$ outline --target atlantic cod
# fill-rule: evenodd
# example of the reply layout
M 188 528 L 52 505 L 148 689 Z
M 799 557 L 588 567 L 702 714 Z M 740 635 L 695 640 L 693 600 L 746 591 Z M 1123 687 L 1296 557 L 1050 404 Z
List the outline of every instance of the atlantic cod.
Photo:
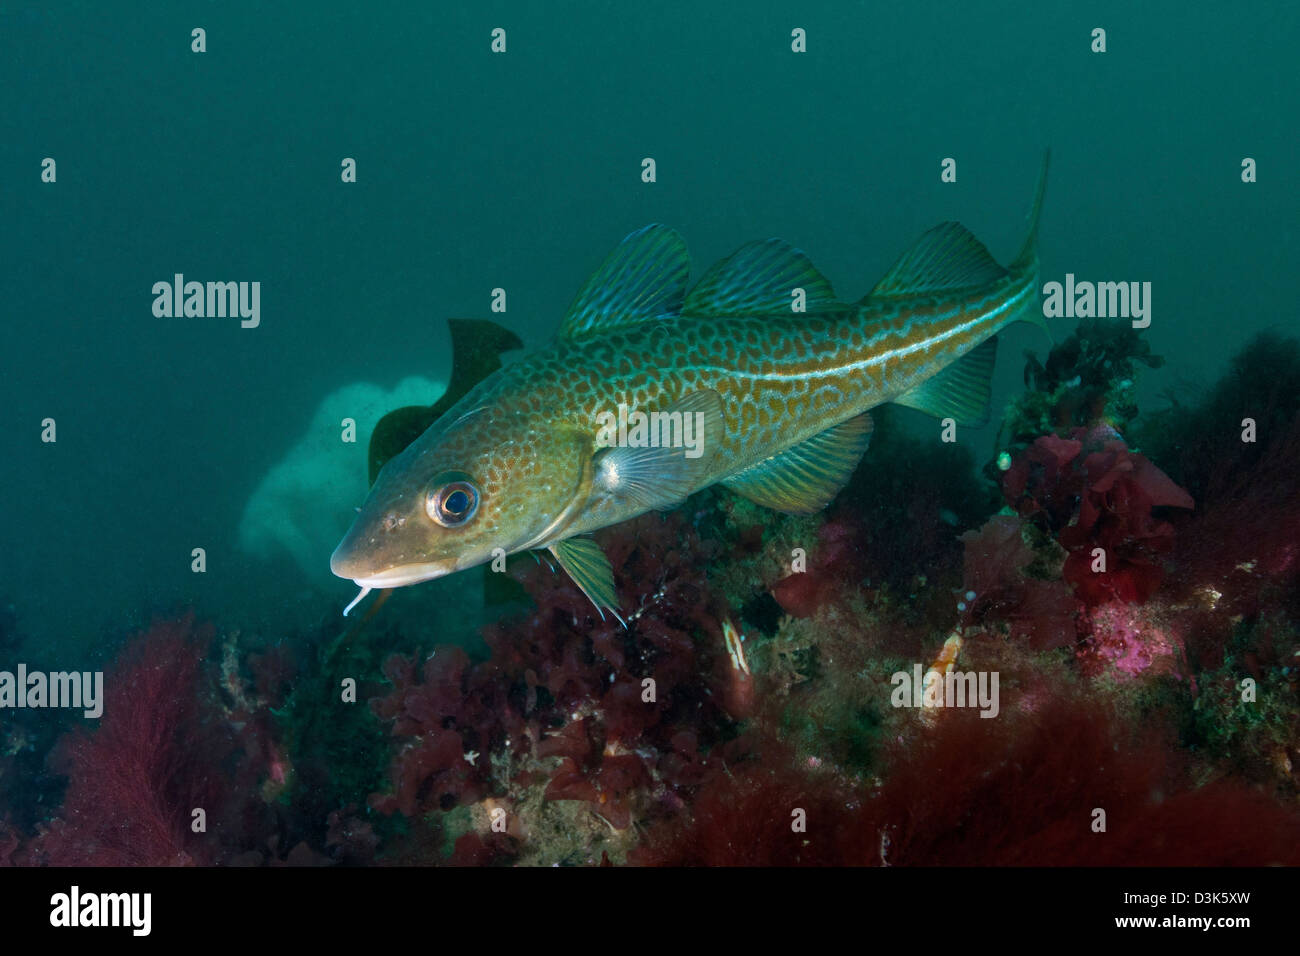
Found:
M 750 242 L 708 270 L 688 293 L 689 257 L 681 235 L 661 224 L 628 234 L 584 285 L 561 322 L 556 344 L 491 373 L 384 467 L 330 562 L 333 573 L 362 587 L 351 608 L 371 589 L 420 583 L 528 549 L 547 549 L 598 609 L 619 615 L 611 565 L 589 533 L 656 509 L 671 509 L 691 494 L 718 483 L 759 504 L 786 513 L 808 514 L 825 507 L 848 481 L 871 439 L 870 409 L 890 401 L 968 426 L 987 420 L 997 332 L 1016 319 L 1043 323 L 1039 305 L 1036 236 L 1047 172 L 1045 155 L 1023 247 L 1009 267 L 999 266 L 982 243 L 958 222 L 946 222 L 925 233 L 858 304 L 843 304 L 804 253 L 779 239 Z

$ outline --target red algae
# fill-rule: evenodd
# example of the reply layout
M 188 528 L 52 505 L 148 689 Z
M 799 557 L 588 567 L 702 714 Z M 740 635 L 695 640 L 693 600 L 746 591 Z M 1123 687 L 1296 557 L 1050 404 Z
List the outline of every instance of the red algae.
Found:
M 383 662 L 372 648 L 348 662 L 280 637 L 244 657 L 234 637 L 207 663 L 211 632 L 188 619 L 160 624 L 127 647 L 111 672 L 109 710 L 98 729 L 66 734 L 54 763 L 69 775 L 65 801 L 32 832 L 12 806 L 0 808 L 0 863 L 594 865 L 1104 866 L 1300 864 L 1295 615 L 1300 612 L 1299 427 L 1201 484 L 1176 480 L 1097 421 L 1062 435 L 1017 434 L 1025 445 L 996 485 L 981 489 L 933 475 L 909 497 L 908 481 L 894 480 L 887 504 L 857 481 L 823 516 L 755 523 L 752 507 L 715 491 L 697 508 L 647 515 L 597 535 L 612 564 L 627 626 L 599 613 L 567 576 L 521 560 L 509 572 L 533 601 L 528 610 L 484 629 L 485 654 L 414 643 L 428 636 L 391 627 L 373 646 L 400 649 Z M 1001 676 L 994 708 L 896 704 L 892 677 L 926 666 Z M 351 731 L 313 749 L 308 738 L 326 698 L 303 697 L 325 668 L 354 674 L 370 705 L 351 708 Z M 356 772 L 351 757 L 387 727 L 392 747 Z M 776 579 L 778 563 L 807 541 L 807 571 Z M 194 808 L 206 810 L 208 833 L 191 829 Z M 988 517 L 997 490 L 1009 507 Z M 321 785 L 354 772 L 347 789 Z
M 894 749 L 880 786 L 846 782 L 786 759 L 711 779 L 699 791 L 690 814 L 654 831 L 631 859 L 646 865 L 763 865 L 966 866 L 1255 865 L 1300 863 L 1300 816 L 1253 790 L 1224 781 L 1196 788 L 1160 735 L 1134 740 L 1102 704 L 1059 692 L 1041 697 L 1033 710 L 989 722 L 970 712 L 956 713 Z
M 1037 523 L 1067 550 L 1063 573 L 1082 601 L 1091 606 L 1114 600 L 1138 604 L 1152 597 L 1165 575 L 1161 556 L 1173 549 L 1175 529 L 1156 509 L 1193 509 L 1193 498 L 1144 456 L 1131 450 L 1111 427 L 1076 428 L 1066 440 L 1053 435 L 1039 437 L 1012 464 L 1003 481 L 1004 497 L 1019 515 Z
M 696 783 L 706 759 L 698 749 L 716 744 L 731 722 L 723 702 L 733 699 L 724 680 L 731 670 L 715 605 L 691 556 L 707 550 L 679 513 L 665 519 L 653 514 L 631 523 L 632 534 L 606 542 L 615 568 L 634 591 L 627 629 L 614 620 L 601 620 L 584 595 L 565 577 L 540 567 L 528 567 L 521 578 L 539 606 L 522 620 L 490 627 L 485 635 L 491 654 L 487 661 L 473 663 L 458 649 L 440 649 L 423 664 L 419 680 L 413 660 L 393 657 L 384 668 L 394 689 L 372 703 L 377 716 L 393 720 L 393 733 L 403 742 L 393 762 L 391 791 L 370 798 L 377 811 L 413 816 L 529 790 L 540 776 L 542 802 L 579 801 L 615 832 L 628 829 L 636 819 L 662 813 L 680 799 L 673 794 Z M 484 851 L 458 842 L 456 853 L 479 859 Z
M 200 664 L 211 629 L 194 630 L 192 617 L 157 623 L 125 649 L 114 668 L 105 676 L 105 709 L 97 730 L 75 730 L 63 740 L 59 761 L 70 781 L 59 815 L 29 848 L 35 861 L 52 865 L 177 865 L 215 862 L 218 854 L 214 841 L 191 830 L 195 810 L 213 814 L 222 801 L 218 765 L 196 743 L 210 737 L 199 701 Z
M 963 589 L 959 605 L 963 627 L 981 627 L 994 621 L 1005 621 L 1012 636 L 1039 650 L 1072 644 L 1077 640 L 1080 603 L 1062 581 L 1034 578 L 1027 572 L 1038 557 L 1026 542 L 1024 522 L 1016 516 L 998 515 L 990 519 L 981 529 L 963 534 L 961 539 L 965 545 Z

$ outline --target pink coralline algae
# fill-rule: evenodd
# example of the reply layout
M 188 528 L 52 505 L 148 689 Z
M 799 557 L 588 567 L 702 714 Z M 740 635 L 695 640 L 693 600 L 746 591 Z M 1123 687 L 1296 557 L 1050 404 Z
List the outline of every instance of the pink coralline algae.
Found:
M 1092 607 L 1113 600 L 1141 604 L 1155 592 L 1165 574 L 1161 556 L 1173 549 L 1174 526 L 1154 511 L 1159 508 L 1193 509 L 1192 497 L 1141 454 L 1131 451 L 1114 430 L 1102 424 L 1091 429 L 1075 428 L 1068 439 L 1050 435 L 1040 437 L 1019 456 L 1004 478 L 1003 491 L 1009 506 L 1053 535 L 1068 553 L 1062 574 L 1085 603 Z
M 1144 608 L 1113 601 L 1090 610 L 1087 623 L 1091 633 L 1080 645 L 1076 655 L 1081 672 L 1091 676 L 1112 675 L 1126 678 L 1163 675 L 1181 676 L 1186 667 L 1182 639 L 1173 628 L 1158 625 Z

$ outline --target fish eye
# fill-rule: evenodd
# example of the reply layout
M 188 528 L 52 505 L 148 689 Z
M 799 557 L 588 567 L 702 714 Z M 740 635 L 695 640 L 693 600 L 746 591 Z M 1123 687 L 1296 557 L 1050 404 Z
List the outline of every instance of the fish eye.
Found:
M 459 477 L 444 483 L 435 482 L 426 499 L 426 510 L 431 519 L 445 527 L 456 527 L 463 524 L 473 517 L 479 503 L 479 493 L 475 485 L 466 478 Z

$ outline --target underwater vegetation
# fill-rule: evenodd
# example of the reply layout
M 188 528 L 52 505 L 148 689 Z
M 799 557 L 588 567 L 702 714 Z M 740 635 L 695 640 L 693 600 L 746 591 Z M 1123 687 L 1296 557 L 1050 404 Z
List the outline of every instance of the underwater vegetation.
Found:
M 596 533 L 614 571 L 628 626 L 600 613 L 569 577 L 522 556 L 504 574 L 527 600 L 484 630 L 482 649 L 435 644 L 436 634 L 378 614 L 344 634 L 333 621 L 285 634 L 223 632 L 186 616 L 163 619 L 126 644 L 105 679 L 109 697 L 99 725 L 6 723 L 0 742 L 0 863 L 35 864 L 874 865 L 1300 865 L 1300 346 L 1274 337 L 1251 344 L 1210 391 L 1157 411 L 1139 411 L 1132 399 L 1134 376 L 1160 362 L 1125 328 L 1085 323 L 1042 361 L 1031 359 L 1027 390 L 1006 410 L 1003 463 L 979 470 L 971 451 L 912 438 L 879 414 L 874 446 L 847 489 L 821 514 L 781 517 L 721 489 Z M 997 710 L 895 702 L 896 676 L 927 668 L 999 675 Z M 22 622 L 0 621 L 11 645 Z
M 683 865 L 1174 865 L 1296 863 L 1297 818 L 1264 794 L 1226 781 L 1190 788 L 1174 751 L 1149 730 L 1125 729 L 1102 703 L 1077 696 L 1057 696 L 1042 690 L 1032 709 L 990 722 L 969 711 L 955 711 L 922 736 L 890 746 L 882 782 L 851 781 L 823 769 L 751 765 L 711 779 L 697 794 L 692 814 L 652 833 L 634 855 L 635 863 Z M 1108 829 L 1103 836 L 1078 823 L 1079 808 L 1108 807 Z M 789 832 L 791 807 L 807 810 L 807 834 Z
M 1008 505 L 1052 537 L 1066 552 L 1062 575 L 1089 606 L 1113 599 L 1128 603 L 1142 603 L 1156 591 L 1164 574 L 1160 557 L 1173 549 L 1174 525 L 1160 517 L 1161 509 L 1194 509 L 1194 500 L 1146 457 L 1130 449 L 1111 426 L 1104 424 L 1090 428 L 1074 428 L 1066 439 L 1052 434 L 1040 437 L 1014 460 L 1004 479 L 1003 489 Z
M 373 703 L 376 713 L 391 721 L 401 744 L 392 769 L 392 790 L 371 800 L 378 811 L 412 816 L 469 805 L 485 824 L 494 810 L 503 809 L 510 824 L 502 838 L 490 842 L 494 854 L 550 862 L 591 862 L 573 854 L 571 827 L 604 831 L 610 850 L 623 853 L 635 834 L 629 826 L 683 805 L 681 791 L 721 765 L 717 756 L 737 734 L 735 720 L 748 714 L 746 693 L 728 659 L 714 598 L 696 562 L 712 553 L 680 510 L 664 518 L 654 515 L 632 521 L 628 533 L 606 538 L 613 566 L 632 586 L 627 629 L 611 618 L 603 621 L 576 584 L 542 566 L 523 567 L 522 579 L 538 608 L 522 621 L 492 626 L 486 635 L 491 657 L 473 665 L 459 649 L 439 651 L 416 672 L 416 660 L 392 657 L 384 666 L 394 691 Z M 483 852 L 473 831 L 455 841 L 456 856 Z
M 1130 325 L 1096 318 L 1082 319 L 1076 331 L 1051 351 L 1041 363 L 1033 353 L 1027 353 L 1024 374 L 1025 391 L 1012 402 L 1003 421 L 1003 436 L 1014 448 L 1022 447 L 1047 434 L 1104 423 L 1121 432 L 1137 417 L 1136 382 L 1142 368 L 1161 369 L 1164 359 L 1152 353 L 1145 337 Z
M 209 842 L 188 839 L 189 808 L 214 806 L 222 767 L 210 757 L 224 754 L 229 741 L 213 739 L 202 715 L 202 698 L 196 693 L 204 648 L 192 635 L 193 621 L 162 622 L 127 646 L 106 678 L 107 697 L 103 717 L 95 730 L 73 729 L 62 738 L 51 755 L 52 768 L 69 778 L 62 805 L 51 820 L 43 822 L 26 850 L 34 862 L 56 865 L 167 865 L 213 861 Z

